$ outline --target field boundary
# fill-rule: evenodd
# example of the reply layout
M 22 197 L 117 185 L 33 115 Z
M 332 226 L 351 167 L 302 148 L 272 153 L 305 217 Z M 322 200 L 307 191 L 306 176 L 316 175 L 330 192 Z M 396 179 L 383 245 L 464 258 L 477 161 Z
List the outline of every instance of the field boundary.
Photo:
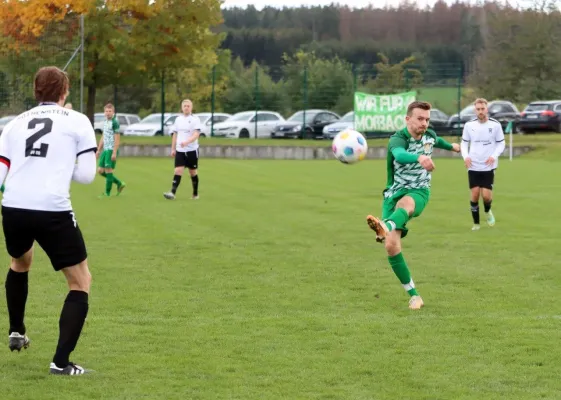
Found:
M 316 160 L 323 160 L 334 159 L 330 146 L 320 147 L 298 146 L 276 146 L 256 145 L 250 146 L 228 145 L 202 145 L 199 149 L 200 157 L 207 158 L 255 159 Z M 128 144 L 122 144 L 120 147 L 120 155 L 126 157 L 169 157 L 170 145 Z M 367 159 L 385 159 L 387 156 L 387 146 L 376 146 L 368 148 Z M 460 157 L 459 154 L 439 149 L 434 149 L 433 154 L 433 158 L 447 158 Z M 513 156 L 519 156 L 533 150 L 533 146 L 515 146 L 513 149 Z M 503 157 L 508 155 L 508 147 L 503 154 Z

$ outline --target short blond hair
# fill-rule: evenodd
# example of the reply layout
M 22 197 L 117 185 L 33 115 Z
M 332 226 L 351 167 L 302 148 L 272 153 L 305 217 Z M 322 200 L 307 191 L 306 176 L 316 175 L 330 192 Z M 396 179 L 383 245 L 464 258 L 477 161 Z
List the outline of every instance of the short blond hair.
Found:
M 182 105 L 187 102 L 191 103 L 192 105 L 192 101 L 189 99 L 184 99 L 183 101 L 182 99 L 181 105 Z
M 478 98 L 474 101 L 474 105 L 481 104 L 488 105 L 488 103 L 486 99 L 484 98 Z

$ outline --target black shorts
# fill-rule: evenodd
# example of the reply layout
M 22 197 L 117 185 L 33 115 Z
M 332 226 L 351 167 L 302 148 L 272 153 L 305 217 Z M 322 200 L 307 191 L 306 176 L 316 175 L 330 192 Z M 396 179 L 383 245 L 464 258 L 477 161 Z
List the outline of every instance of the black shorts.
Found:
M 181 152 L 177 151 L 175 157 L 175 167 L 185 167 L 189 169 L 198 169 L 198 150 L 192 150 L 194 151 Z
M 475 187 L 485 188 L 491 190 L 493 189 L 495 170 L 487 171 L 476 171 L 468 170 L 468 178 L 470 190 Z
M 38 243 L 48 256 L 54 269 L 58 271 L 66 267 L 77 265 L 87 258 L 87 252 L 83 237 L 72 211 L 41 211 L 2 207 L 2 223 L 6 246 L 9 255 L 14 258 L 20 258 L 33 246 L 34 240 Z

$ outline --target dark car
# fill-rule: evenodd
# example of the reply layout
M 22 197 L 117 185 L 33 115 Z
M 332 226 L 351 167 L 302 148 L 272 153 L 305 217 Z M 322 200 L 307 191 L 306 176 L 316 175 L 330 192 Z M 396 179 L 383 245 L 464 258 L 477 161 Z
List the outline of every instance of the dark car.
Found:
M 499 100 L 488 102 L 488 109 L 489 117 L 493 118 L 500 122 L 504 130 L 507 126 L 509 122 L 513 121 L 518 122 L 520 115 L 519 111 L 513 103 L 509 101 Z M 462 130 L 465 123 L 477 117 L 474 104 L 471 104 L 464 108 L 460 113 L 460 118 L 457 113 L 450 117 L 449 124 L 450 128 L 457 130 Z
M 326 110 L 302 110 L 295 113 L 287 120 L 277 125 L 273 130 L 271 134 L 271 138 L 301 138 L 310 139 L 323 138 L 323 128 L 327 125 L 331 124 L 339 120 L 340 116 L 333 112 Z
M 429 128 L 430 128 L 437 132 L 442 131 L 448 130 L 449 128 L 448 122 L 450 117 L 439 109 L 431 109 L 430 114 L 430 121 Z
M 529 103 L 521 114 L 521 117 L 518 123 L 518 127 L 525 133 L 533 133 L 537 131 L 553 131 L 561 133 L 561 100 L 553 100 L 549 101 L 537 101 Z

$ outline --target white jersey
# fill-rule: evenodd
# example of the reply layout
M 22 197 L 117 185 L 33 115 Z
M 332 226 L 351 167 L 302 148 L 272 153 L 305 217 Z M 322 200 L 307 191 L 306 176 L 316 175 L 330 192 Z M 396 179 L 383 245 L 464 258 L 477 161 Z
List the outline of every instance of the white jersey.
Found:
M 179 115 L 175 120 L 171 130 L 172 133 L 177 132 L 176 147 L 176 151 L 182 152 L 193 151 L 197 150 L 199 147 L 198 140 L 193 141 L 186 146 L 182 146 L 181 143 L 186 141 L 193 136 L 194 132 L 197 130 L 200 132 L 202 128 L 199 118 L 197 116 L 191 115 L 186 116 L 184 115 Z
M 477 171 L 489 171 L 498 168 L 498 159 L 505 149 L 505 142 L 504 133 L 501 124 L 496 120 L 490 119 L 482 124 L 477 118 L 466 123 L 463 130 L 461 149 L 463 158 L 470 157 L 472 165 L 468 170 Z M 486 161 L 492 156 L 495 160 L 492 165 L 486 165 Z
M 5 190 L 2 201 L 2 206 L 22 209 L 48 211 L 72 211 L 69 190 L 78 155 L 91 151 L 95 152 L 97 148 L 95 133 L 91 123 L 87 117 L 79 112 L 61 107 L 53 103 L 48 103 L 36 107 L 19 115 L 5 127 L 0 138 L 0 160 L 9 167 L 5 183 Z

